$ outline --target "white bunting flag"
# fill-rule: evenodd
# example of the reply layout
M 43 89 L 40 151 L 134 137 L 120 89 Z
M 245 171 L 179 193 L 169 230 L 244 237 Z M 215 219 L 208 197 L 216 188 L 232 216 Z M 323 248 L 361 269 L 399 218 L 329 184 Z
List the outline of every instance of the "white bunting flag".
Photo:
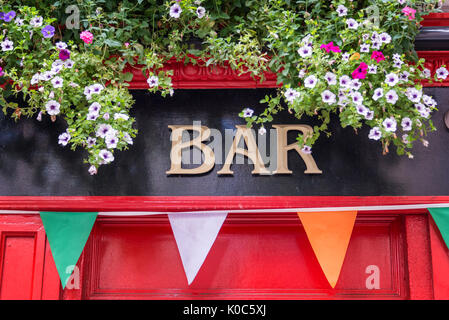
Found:
M 193 282 L 207 255 L 215 241 L 219 231 L 227 216 L 228 213 L 216 212 L 206 213 L 168 214 L 168 216 L 181 258 L 184 269 L 189 285 Z

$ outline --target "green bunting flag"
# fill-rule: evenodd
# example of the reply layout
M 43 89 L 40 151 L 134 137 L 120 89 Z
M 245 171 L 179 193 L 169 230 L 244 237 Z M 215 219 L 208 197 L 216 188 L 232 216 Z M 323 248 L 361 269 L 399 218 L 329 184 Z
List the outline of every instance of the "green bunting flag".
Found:
M 448 248 L 449 248 L 449 208 L 428 208 L 428 209 L 432 216 Z
M 73 269 L 72 266 L 76 265 L 86 243 L 98 214 L 98 212 L 40 212 L 40 214 L 49 243 L 53 258 L 60 277 L 63 289 L 64 289 L 71 275 Z

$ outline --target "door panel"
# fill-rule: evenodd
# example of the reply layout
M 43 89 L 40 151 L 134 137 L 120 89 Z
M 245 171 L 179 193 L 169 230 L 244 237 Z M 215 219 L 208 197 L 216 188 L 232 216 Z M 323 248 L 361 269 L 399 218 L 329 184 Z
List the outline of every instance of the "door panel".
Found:
M 249 298 L 253 299 L 344 298 L 395 298 L 403 299 L 408 297 L 405 270 L 406 265 L 404 240 L 401 236 L 403 217 L 396 215 L 359 215 L 357 220 L 339 282 L 335 290 L 331 289 L 320 267 L 297 216 L 293 214 L 263 214 L 255 215 L 229 214 L 206 260 L 192 285 L 188 286 L 174 238 L 171 231 L 167 216 L 140 218 L 109 219 L 98 218 L 90 242 L 85 250 L 86 258 L 84 285 L 84 299 L 128 298 L 137 299 L 177 299 L 181 298 L 196 299 L 203 298 L 234 299 Z M 380 290 L 370 290 L 366 288 L 366 279 L 370 276 L 366 272 L 367 266 L 377 266 L 380 278 Z

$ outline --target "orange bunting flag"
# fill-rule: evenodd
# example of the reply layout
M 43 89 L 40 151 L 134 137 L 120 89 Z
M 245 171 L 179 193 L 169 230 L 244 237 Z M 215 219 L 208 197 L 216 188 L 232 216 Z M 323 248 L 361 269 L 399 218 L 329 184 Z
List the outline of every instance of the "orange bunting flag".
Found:
M 305 230 L 314 252 L 328 281 L 332 288 L 336 286 L 344 260 L 354 225 L 357 214 L 357 211 L 350 211 L 346 212 L 299 212 L 298 215 Z

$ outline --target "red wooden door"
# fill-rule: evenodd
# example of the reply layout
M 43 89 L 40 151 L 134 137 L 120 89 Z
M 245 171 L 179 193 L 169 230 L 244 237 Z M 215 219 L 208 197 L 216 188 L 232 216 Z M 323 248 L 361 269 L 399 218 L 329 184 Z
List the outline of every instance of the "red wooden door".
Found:
M 162 299 L 242 299 L 247 298 L 258 299 L 389 298 L 408 298 L 405 264 L 406 249 L 402 235 L 403 227 L 403 217 L 396 215 L 361 215 L 357 220 L 339 283 L 335 290 L 331 289 L 318 263 L 296 214 L 256 215 L 231 214 L 224 224 L 205 262 L 192 285 L 188 287 L 174 239 L 166 216 L 144 218 L 109 219 L 100 218 L 97 222 L 90 241 L 85 250 L 84 280 L 85 288 L 82 298 L 91 299 L 141 298 Z M 380 290 L 366 289 L 367 267 L 374 265 L 380 269 Z

